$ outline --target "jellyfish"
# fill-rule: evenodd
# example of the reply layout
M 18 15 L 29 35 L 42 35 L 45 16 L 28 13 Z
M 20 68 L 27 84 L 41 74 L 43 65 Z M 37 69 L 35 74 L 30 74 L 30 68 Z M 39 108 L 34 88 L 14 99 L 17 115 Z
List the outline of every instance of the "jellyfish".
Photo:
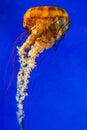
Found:
M 36 64 L 36 57 L 38 57 L 40 53 L 42 53 L 46 48 L 46 50 L 50 48 L 55 44 L 55 40 L 59 40 L 61 39 L 63 35 L 65 35 L 70 26 L 70 21 L 69 17 L 67 13 L 64 9 L 58 7 L 52 6 L 37 6 L 39 7 L 35 7 L 28 9 L 24 15 L 23 24 L 23 26 L 30 35 L 28 37 L 21 47 L 17 47 L 18 51 L 20 67 L 17 77 L 17 91 L 16 98 L 18 110 L 17 113 L 18 121 L 21 127 L 21 130 L 24 130 L 23 117 L 24 119 L 24 101 L 25 97 L 29 94 L 25 91 L 28 87 L 31 71 L 35 68 Z

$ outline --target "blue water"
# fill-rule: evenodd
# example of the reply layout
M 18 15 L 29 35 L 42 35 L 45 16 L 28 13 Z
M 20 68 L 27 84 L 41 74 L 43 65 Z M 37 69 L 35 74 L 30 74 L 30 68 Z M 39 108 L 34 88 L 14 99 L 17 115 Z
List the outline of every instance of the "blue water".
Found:
M 16 112 L 17 110 L 15 97 L 16 93 L 16 81 L 17 73 L 19 69 L 19 65 L 18 60 L 17 51 L 15 47 L 14 42 L 19 35 L 26 30 L 22 26 L 23 15 L 27 9 L 34 6 L 43 5 L 51 5 L 58 6 L 65 9 L 69 14 L 71 22 L 71 25 L 69 30 L 65 36 L 56 50 L 52 48 L 42 53 L 37 60 L 37 67 L 33 71 L 31 75 L 30 83 L 28 91 L 29 95 L 25 101 L 25 117 L 24 122 L 25 126 L 25 130 L 87 130 L 87 0 L 72 0 L 74 1 L 66 0 L 37 0 L 39 1 L 31 0 L 24 0 L 16 1 L 6 0 L 4 1 L 0 1 L 0 130 L 19 130 L 19 126 L 17 121 Z M 10 56 L 10 61 L 9 59 Z

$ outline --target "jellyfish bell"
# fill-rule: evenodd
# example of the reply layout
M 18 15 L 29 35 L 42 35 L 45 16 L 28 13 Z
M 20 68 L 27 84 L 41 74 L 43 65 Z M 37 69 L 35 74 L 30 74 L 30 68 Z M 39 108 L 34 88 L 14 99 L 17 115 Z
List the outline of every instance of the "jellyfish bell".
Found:
M 57 40 L 61 39 L 62 36 L 66 34 L 66 33 L 69 28 L 70 24 L 70 20 L 68 15 L 66 11 L 65 10 L 58 7 L 52 6 L 38 6 L 40 7 L 35 7 L 28 9 L 26 13 L 24 15 L 23 25 L 27 32 L 30 34 L 26 40 L 21 47 L 18 47 L 18 52 L 19 56 L 20 68 L 17 77 L 17 90 L 16 97 L 18 110 L 17 115 L 20 126 L 24 129 L 24 124 L 23 127 L 22 127 L 24 115 L 24 102 L 23 104 L 25 97 L 29 94 L 27 94 L 26 90 L 28 87 L 29 80 L 32 69 L 34 69 L 36 65 L 36 57 L 38 57 L 40 53 L 42 53 L 44 49 L 48 49 L 52 47 L 55 43 L 55 40 Z
M 66 11 L 63 9 L 58 7 L 50 6 L 38 6 L 40 7 L 35 7 L 28 9 L 24 16 L 23 25 L 26 30 L 30 33 L 38 27 L 36 26 L 41 26 L 42 32 L 48 30 L 46 29 L 51 29 L 49 30 L 53 31 L 54 36 L 55 35 L 55 33 L 58 39 L 61 37 L 60 34 L 62 35 L 66 33 L 69 28 L 70 24 L 70 20 L 68 15 Z

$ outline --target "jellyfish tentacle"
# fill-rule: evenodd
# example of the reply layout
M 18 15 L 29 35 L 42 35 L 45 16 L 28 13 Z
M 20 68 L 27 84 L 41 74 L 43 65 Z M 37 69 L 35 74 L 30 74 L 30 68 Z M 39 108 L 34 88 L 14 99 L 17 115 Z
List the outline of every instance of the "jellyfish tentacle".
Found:
M 23 55 L 26 54 L 26 50 L 27 50 L 31 47 L 32 43 L 33 45 L 36 38 L 36 35 L 35 34 L 31 34 L 26 40 L 23 45 L 19 48 L 19 52 L 18 50 L 19 55 Z
M 39 37 L 43 32 L 44 27 L 42 23 L 42 25 L 39 24 L 41 23 L 38 24 L 34 27 L 32 29 L 32 33 L 27 39 L 24 43 L 19 49 L 19 55 L 24 54 L 26 55 L 26 50 L 30 49 L 33 44 L 34 44 L 36 39 L 38 38 L 36 37 Z
M 52 36 L 50 39 L 45 37 L 43 34 L 42 37 L 37 38 L 35 42 L 35 44 L 36 44 L 41 48 L 47 49 L 52 47 L 55 41 L 55 40 Z
M 17 78 L 17 90 L 16 99 L 18 103 L 18 110 L 17 114 L 19 122 L 20 123 L 21 123 L 23 118 L 24 118 L 24 103 L 23 103 L 25 98 L 28 94 L 27 95 L 26 90 L 28 86 L 30 75 L 30 74 L 33 68 L 34 69 L 36 65 L 36 64 L 35 60 L 38 55 L 42 52 L 43 52 L 44 49 L 47 49 L 53 46 L 54 42 L 54 38 L 51 38 L 49 42 L 49 39 L 45 39 L 47 38 L 42 35 L 41 37 L 37 38 L 35 42 L 31 47 L 29 51 L 27 52 L 28 54 L 26 55 L 28 55 L 26 58 L 25 54 L 24 56 L 22 52 L 21 54 L 19 49 L 18 51 L 19 55 L 20 56 L 19 61 L 21 64 L 19 72 Z

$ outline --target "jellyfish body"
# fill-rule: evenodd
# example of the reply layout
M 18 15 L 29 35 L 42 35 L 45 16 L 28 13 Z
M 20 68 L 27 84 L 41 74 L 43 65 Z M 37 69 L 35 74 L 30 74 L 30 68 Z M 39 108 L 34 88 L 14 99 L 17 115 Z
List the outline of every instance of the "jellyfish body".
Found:
M 29 80 L 31 71 L 33 70 L 36 65 L 36 64 L 35 60 L 38 55 L 45 49 L 51 48 L 55 43 L 55 40 L 57 40 L 61 39 L 62 36 L 66 34 L 66 33 L 69 28 L 70 24 L 70 20 L 68 15 L 66 11 L 60 8 L 52 6 L 38 6 L 40 7 L 35 7 L 31 8 L 25 13 L 24 18 L 23 25 L 26 30 L 30 35 L 26 40 L 22 46 L 20 48 L 18 47 L 19 60 L 20 64 L 20 69 L 18 73 L 17 80 L 17 90 L 16 99 L 18 103 L 17 106 L 18 106 L 18 110 L 17 114 L 19 123 L 21 123 L 23 118 L 24 118 L 24 106 L 23 102 L 25 98 L 28 94 L 26 92 L 27 87 L 28 87 Z

